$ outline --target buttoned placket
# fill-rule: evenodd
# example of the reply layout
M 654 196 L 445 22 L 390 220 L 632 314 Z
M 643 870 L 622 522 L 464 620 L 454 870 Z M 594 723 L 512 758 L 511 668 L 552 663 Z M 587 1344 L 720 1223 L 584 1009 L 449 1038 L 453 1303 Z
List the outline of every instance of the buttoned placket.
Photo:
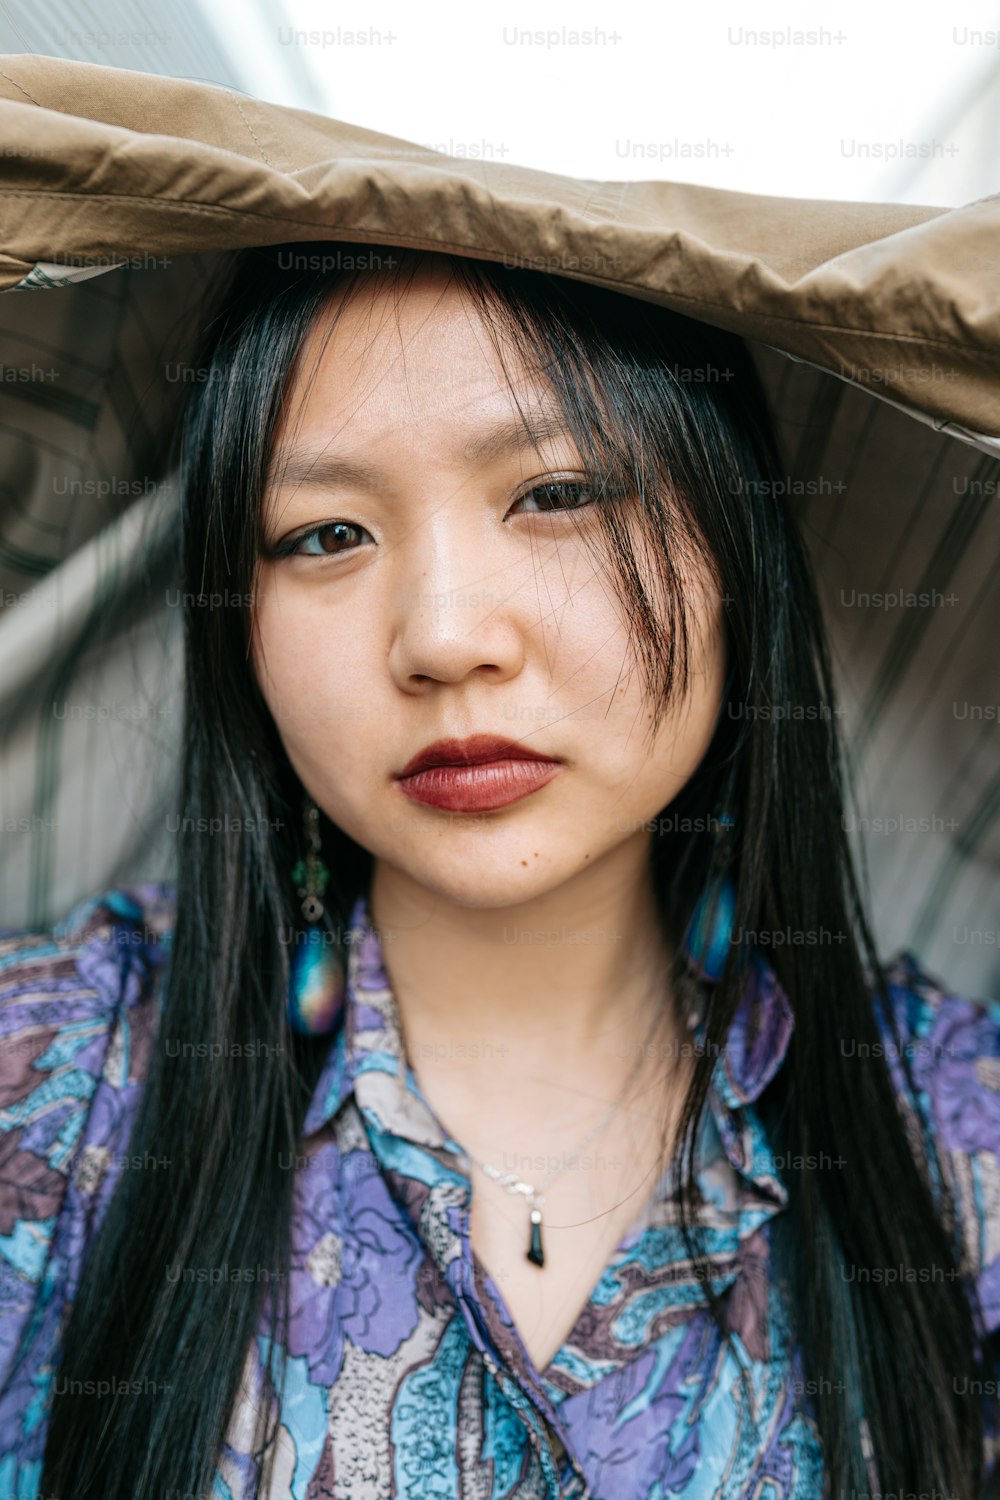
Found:
M 350 969 L 351 999 L 365 1009 L 351 1012 L 355 1021 L 364 1012 L 371 1018 L 351 1036 L 343 1078 L 330 1092 L 328 1105 L 353 1087 L 377 1156 L 380 1137 L 393 1137 L 429 1152 L 452 1178 L 452 1194 L 443 1193 L 430 1210 L 438 1223 L 428 1249 L 451 1290 L 469 1336 L 484 1365 L 521 1420 L 557 1500 L 586 1500 L 590 1492 L 586 1475 L 561 1430 L 558 1413 L 527 1369 L 510 1368 L 495 1345 L 475 1295 L 473 1259 L 469 1234 L 471 1185 L 462 1148 L 445 1133 L 406 1059 L 395 1002 L 383 967 L 379 941 L 367 923 L 367 906 L 360 900 L 352 915 L 357 928 L 368 928 L 364 942 L 352 946 Z M 757 1037 L 752 1060 L 742 1045 L 737 1047 L 737 1078 L 732 1076 L 731 1057 L 721 1058 L 709 1096 L 729 1162 L 747 1176 L 747 1139 L 741 1128 L 742 1105 L 755 1096 L 782 1060 L 791 1028 L 790 1012 L 780 991 L 764 1011 L 769 1037 Z M 740 1037 L 758 994 L 744 998 L 740 1020 Z M 771 1178 L 769 1197 L 784 1197 L 781 1186 Z M 458 1254 L 455 1225 L 447 1215 L 457 1209 Z M 380 1161 L 390 1179 L 394 1174 L 390 1162 Z M 557 1457 L 555 1439 L 566 1456 Z M 505 1323 L 511 1318 L 500 1300 Z M 484 1295 L 494 1295 L 484 1283 Z
M 556 1496 L 563 1500 L 589 1497 L 589 1485 L 582 1467 L 559 1428 L 558 1415 L 546 1396 L 525 1371 L 523 1375 L 499 1363 L 489 1351 L 492 1344 L 477 1301 L 462 1291 L 462 1308 L 467 1327 L 474 1332 L 483 1362 L 525 1425 L 545 1470 L 545 1456 L 551 1460 L 557 1483 Z M 462 1265 L 471 1267 L 470 1213 L 467 1208 L 461 1216 Z M 563 1450 L 564 1457 L 561 1463 L 551 1443 L 554 1436 Z M 568 1464 L 571 1477 L 566 1482 L 562 1472 Z M 530 1417 L 524 1406 L 525 1399 L 529 1403 Z
M 474 1347 L 524 1425 L 546 1474 L 560 1494 L 559 1466 L 547 1434 L 548 1427 L 559 1433 L 558 1415 L 546 1396 L 525 1373 L 509 1369 L 492 1341 L 476 1299 L 470 1232 L 471 1183 L 463 1150 L 442 1127 L 407 1060 L 395 998 L 385 970 L 380 941 L 369 922 L 366 902 L 359 899 L 353 908 L 347 979 L 347 1039 L 340 1090 L 354 1088 L 356 1102 L 366 1123 L 370 1141 L 390 1182 L 395 1172 L 383 1147 L 391 1137 L 428 1152 L 452 1179 L 429 1212 L 438 1220 L 428 1249 L 451 1290 Z M 564 1434 L 558 1434 L 575 1475 L 572 1495 L 587 1493 L 586 1477 Z M 449 1222 L 449 1210 L 458 1213 L 457 1250 L 454 1224 Z
M 586 1500 L 590 1492 L 585 1473 L 558 1426 L 558 1416 L 546 1397 L 527 1375 L 508 1368 L 495 1346 L 474 1293 L 470 1231 L 471 1180 L 465 1177 L 464 1201 L 448 1204 L 437 1215 L 440 1233 L 433 1235 L 428 1251 L 452 1292 L 473 1348 L 523 1425 L 549 1483 L 555 1485 L 551 1500 Z M 413 1145 L 409 1131 L 404 1137 L 374 1116 L 371 1104 L 359 1101 L 368 1127 L 369 1138 L 390 1184 L 396 1173 L 382 1153 L 386 1138 L 402 1139 Z M 460 1226 L 457 1238 L 459 1255 L 443 1255 L 441 1245 L 453 1232 L 447 1222 L 448 1207 L 457 1208 Z M 414 1098 L 418 1099 L 428 1113 L 428 1124 L 437 1123 L 411 1073 L 406 1108 L 412 1123 Z M 439 1130 L 435 1132 L 440 1137 L 433 1145 L 460 1156 L 460 1146 Z M 556 1436 L 566 1456 L 560 1464 L 549 1435 Z M 366 1091 L 363 1072 L 358 1079 L 362 1101 Z M 563 1472 L 568 1464 L 571 1476 L 567 1480 Z M 448 1169 L 464 1176 L 458 1166 Z M 426 1148 L 432 1144 L 425 1139 L 419 1143 Z M 451 1271 L 451 1266 L 458 1266 L 458 1275 Z

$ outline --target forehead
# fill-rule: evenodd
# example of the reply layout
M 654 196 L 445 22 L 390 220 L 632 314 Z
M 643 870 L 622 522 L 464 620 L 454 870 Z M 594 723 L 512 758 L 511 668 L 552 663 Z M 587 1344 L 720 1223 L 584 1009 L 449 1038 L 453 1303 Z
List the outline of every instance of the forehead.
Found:
M 286 411 L 304 431 L 335 418 L 356 427 L 386 419 L 437 422 L 445 419 L 472 424 L 516 405 L 529 409 L 551 404 L 552 387 L 528 367 L 509 339 L 486 322 L 466 290 L 454 278 L 444 257 L 435 257 L 396 276 L 381 269 L 348 289 L 336 288 L 319 309 L 303 341 L 289 387 Z

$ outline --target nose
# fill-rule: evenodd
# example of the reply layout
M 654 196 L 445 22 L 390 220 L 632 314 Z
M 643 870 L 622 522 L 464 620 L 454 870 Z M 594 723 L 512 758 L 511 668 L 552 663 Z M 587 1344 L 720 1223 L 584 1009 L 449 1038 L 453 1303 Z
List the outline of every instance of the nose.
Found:
M 516 569 L 525 562 L 525 553 L 490 530 L 497 526 L 466 502 L 439 508 L 433 518 L 422 523 L 394 548 L 391 590 L 389 668 L 397 684 L 408 692 L 429 682 L 461 683 L 473 673 L 501 682 L 517 675 L 524 665 L 530 621 L 517 599 L 528 594 Z

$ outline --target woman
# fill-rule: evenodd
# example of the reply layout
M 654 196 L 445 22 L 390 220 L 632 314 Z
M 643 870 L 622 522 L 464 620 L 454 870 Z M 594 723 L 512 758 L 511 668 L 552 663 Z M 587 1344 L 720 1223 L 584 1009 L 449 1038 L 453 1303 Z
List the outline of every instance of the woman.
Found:
M 16 1121 L 3 1203 L 18 1267 L 6 1272 L 1 1477 L 9 1494 L 686 1496 L 916 1491 L 978 1495 L 992 1456 L 1000 1235 L 984 1191 L 995 1150 L 1000 1011 L 949 994 L 905 953 L 881 970 L 844 839 L 833 690 L 818 608 L 794 517 L 769 483 L 779 471 L 761 390 L 740 338 L 588 284 L 401 248 L 362 272 L 304 270 L 280 247 L 244 252 L 208 326 L 181 432 L 187 700 L 179 881 L 110 891 L 80 906 L 55 933 L 4 939 L 5 1107 Z

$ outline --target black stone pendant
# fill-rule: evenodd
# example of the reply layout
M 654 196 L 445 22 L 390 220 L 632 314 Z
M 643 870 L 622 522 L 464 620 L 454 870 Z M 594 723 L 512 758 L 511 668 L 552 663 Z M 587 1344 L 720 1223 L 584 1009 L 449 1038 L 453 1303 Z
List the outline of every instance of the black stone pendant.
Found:
M 525 1258 L 540 1267 L 544 1265 L 544 1255 L 541 1234 L 541 1212 L 534 1208 L 531 1212 L 531 1223 L 530 1244 Z

